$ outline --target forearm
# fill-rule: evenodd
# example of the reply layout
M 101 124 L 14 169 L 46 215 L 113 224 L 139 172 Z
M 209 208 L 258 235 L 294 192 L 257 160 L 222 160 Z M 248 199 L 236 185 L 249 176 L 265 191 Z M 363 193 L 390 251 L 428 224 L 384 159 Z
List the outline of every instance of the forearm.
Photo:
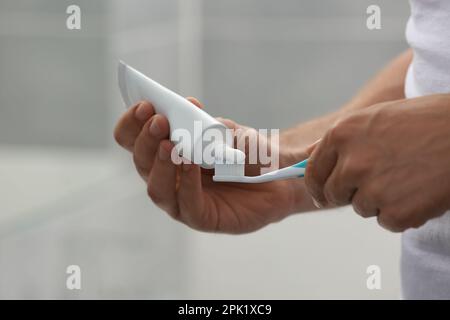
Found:
M 296 158 L 296 154 L 302 153 L 306 147 L 322 137 L 322 136 L 331 125 L 341 117 L 356 110 L 374 105 L 382 102 L 396 100 L 404 98 L 404 83 L 408 67 L 412 59 L 412 50 L 407 50 L 392 61 L 379 73 L 370 81 L 346 104 L 338 110 L 321 117 L 298 125 L 290 129 L 283 131 L 280 136 L 280 144 L 282 149 L 289 149 L 292 156 Z

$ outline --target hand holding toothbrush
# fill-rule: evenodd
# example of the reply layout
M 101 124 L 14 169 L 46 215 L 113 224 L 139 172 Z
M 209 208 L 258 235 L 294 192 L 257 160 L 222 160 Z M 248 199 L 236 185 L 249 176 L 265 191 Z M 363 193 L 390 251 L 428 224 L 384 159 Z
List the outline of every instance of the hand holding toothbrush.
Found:
M 450 208 L 450 95 L 432 95 L 414 99 L 400 100 L 378 104 L 347 116 L 336 123 L 316 146 L 309 160 L 305 176 L 306 184 L 311 195 L 322 206 L 352 204 L 356 212 L 365 218 L 376 216 L 380 225 L 392 231 L 401 231 L 413 227 L 417 228 L 432 218 L 440 215 Z

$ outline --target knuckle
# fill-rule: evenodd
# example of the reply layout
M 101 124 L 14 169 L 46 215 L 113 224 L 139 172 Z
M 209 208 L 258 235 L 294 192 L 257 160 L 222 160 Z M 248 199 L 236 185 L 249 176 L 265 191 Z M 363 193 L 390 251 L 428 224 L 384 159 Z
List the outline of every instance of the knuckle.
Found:
M 343 174 L 346 178 L 355 179 L 360 178 L 366 174 L 370 168 L 370 161 L 366 160 L 364 155 L 352 153 L 346 157 L 347 158 L 343 161 L 342 170 Z
M 147 194 L 152 201 L 154 203 L 157 205 L 161 205 L 163 201 L 161 194 L 160 194 L 155 186 L 149 183 L 147 186 Z
M 378 210 L 374 207 L 373 207 L 368 204 L 370 200 L 364 197 L 359 197 L 356 199 L 352 200 L 352 205 L 353 209 L 357 214 L 363 218 L 370 218 L 374 216 L 376 216 Z
M 364 198 L 360 196 L 358 197 L 353 199 L 352 202 L 352 206 L 354 211 L 360 216 L 364 218 L 368 218 L 367 211 L 365 208 L 365 199 L 362 199 Z
M 345 138 L 345 125 L 343 120 L 339 120 L 338 122 L 333 125 L 330 129 L 328 133 L 328 137 L 334 144 L 341 143 Z
M 379 219 L 378 221 L 380 225 L 390 231 L 395 232 L 402 232 L 408 228 L 408 219 L 404 216 L 397 213 L 383 213 L 385 214 L 380 214 Z
M 392 225 L 393 225 L 399 229 L 402 229 L 406 227 L 408 222 L 408 220 L 403 216 L 399 214 L 395 215 L 392 215 L 391 218 Z
M 369 215 L 365 209 L 362 203 L 357 201 L 353 201 L 352 204 L 353 209 L 355 213 L 357 213 L 360 217 L 365 218 L 369 218 Z
M 357 123 L 357 116 L 352 115 L 344 118 L 340 119 L 333 124 L 328 133 L 329 134 L 329 138 L 335 143 L 339 144 L 340 143 L 344 143 L 348 138 L 348 137 L 352 135 L 352 130 L 354 126 L 355 123 Z
M 123 147 L 125 144 L 125 143 L 121 128 L 118 126 L 116 126 L 113 133 L 114 140 L 115 140 L 117 144 Z
M 360 188 L 362 196 L 355 200 L 359 201 L 358 205 L 365 205 L 366 203 L 370 203 L 376 206 L 377 207 L 379 207 L 385 204 L 384 198 L 384 194 L 382 186 L 375 180 L 371 180 L 361 185 Z
M 335 181 L 331 179 L 332 180 L 329 179 L 325 184 L 323 190 L 324 196 L 329 203 L 340 206 L 345 204 L 348 203 L 347 199 L 343 199 L 343 197 L 338 191 L 338 186 L 337 186 Z

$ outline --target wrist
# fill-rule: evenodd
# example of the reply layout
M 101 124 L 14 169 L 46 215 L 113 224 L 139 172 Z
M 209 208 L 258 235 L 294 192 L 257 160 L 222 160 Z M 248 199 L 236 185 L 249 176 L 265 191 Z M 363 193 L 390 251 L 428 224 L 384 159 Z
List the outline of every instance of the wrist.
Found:
M 302 144 L 292 142 L 294 141 L 292 133 L 288 132 L 281 132 L 279 138 L 279 158 L 280 168 L 290 166 L 303 160 L 307 157 L 307 153 L 305 151 L 307 147 Z

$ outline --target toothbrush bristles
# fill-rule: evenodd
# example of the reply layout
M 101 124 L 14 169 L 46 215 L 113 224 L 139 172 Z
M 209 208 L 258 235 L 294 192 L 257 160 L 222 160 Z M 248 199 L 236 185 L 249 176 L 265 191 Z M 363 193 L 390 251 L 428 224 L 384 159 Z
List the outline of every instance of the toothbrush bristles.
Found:
M 245 172 L 245 164 L 229 164 L 223 163 L 225 164 L 216 163 L 215 166 L 215 176 L 244 176 Z

